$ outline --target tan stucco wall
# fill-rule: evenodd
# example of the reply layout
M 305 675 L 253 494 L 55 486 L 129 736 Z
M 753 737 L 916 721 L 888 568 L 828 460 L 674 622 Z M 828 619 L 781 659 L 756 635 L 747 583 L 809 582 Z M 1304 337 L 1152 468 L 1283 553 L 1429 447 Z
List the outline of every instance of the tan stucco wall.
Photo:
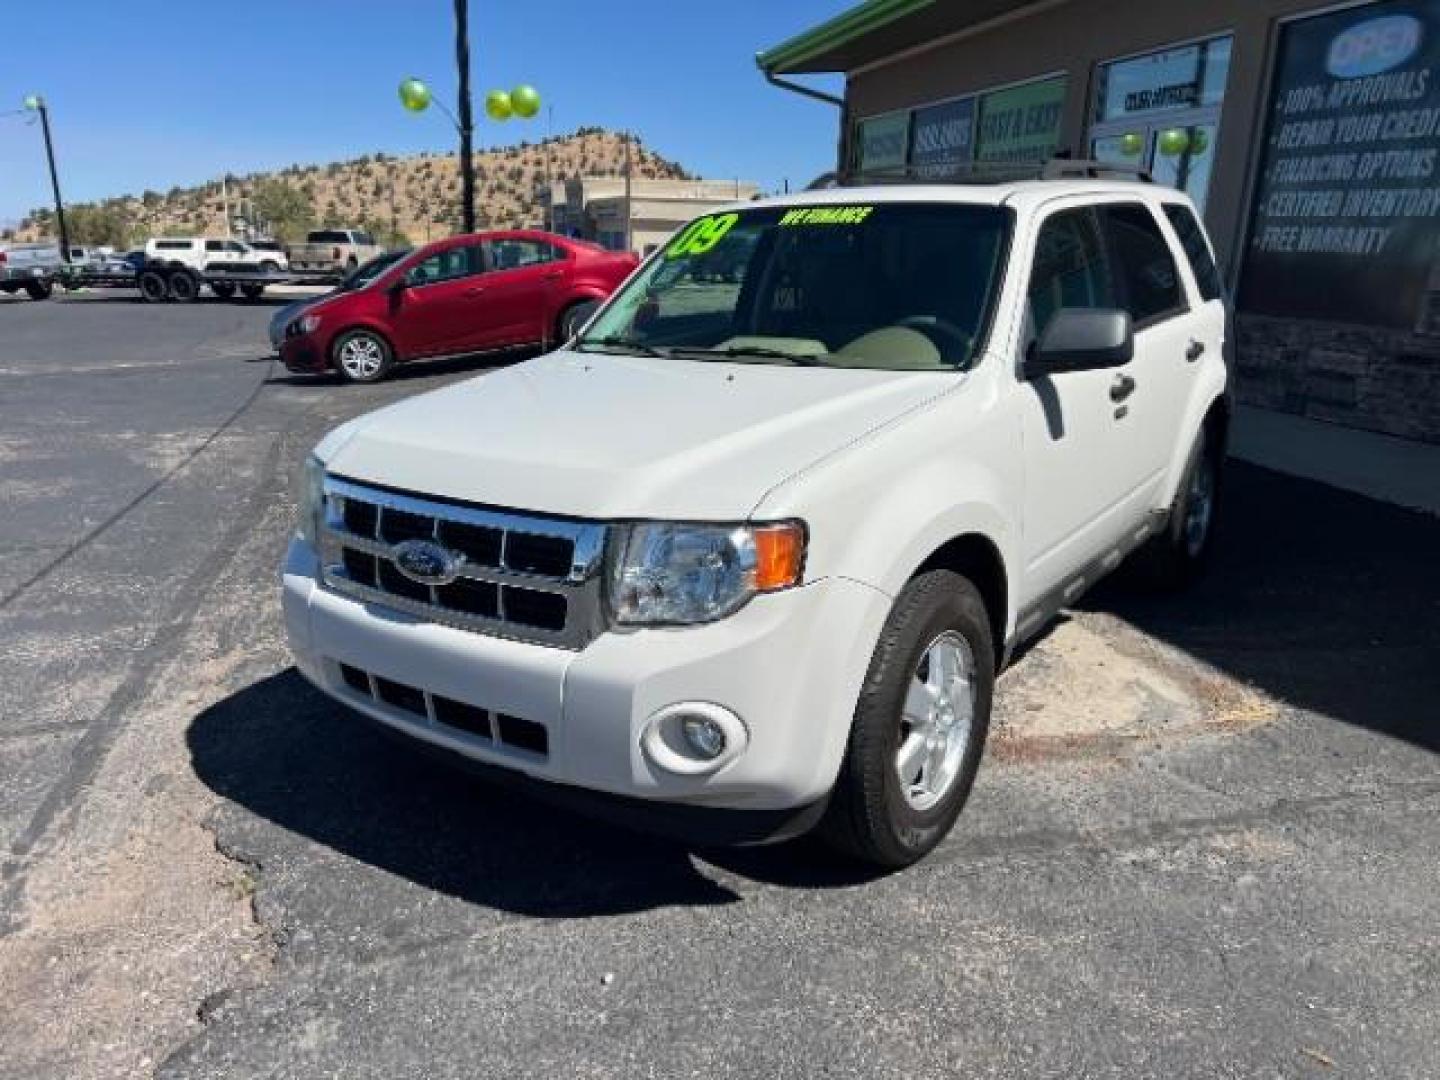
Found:
M 1061 145 L 1083 154 L 1098 65 L 1131 54 L 1146 52 L 1193 39 L 1232 33 L 1234 45 L 1207 210 L 1208 223 L 1233 284 L 1233 255 L 1241 242 L 1252 152 L 1262 120 L 1262 99 L 1277 19 L 1336 7 L 1316 0 L 1072 0 L 990 30 L 851 75 L 847 91 L 849 113 L 856 118 L 967 94 L 1045 74 L 1066 72 L 1069 80 Z M 964 20 L 957 9 L 957 29 Z

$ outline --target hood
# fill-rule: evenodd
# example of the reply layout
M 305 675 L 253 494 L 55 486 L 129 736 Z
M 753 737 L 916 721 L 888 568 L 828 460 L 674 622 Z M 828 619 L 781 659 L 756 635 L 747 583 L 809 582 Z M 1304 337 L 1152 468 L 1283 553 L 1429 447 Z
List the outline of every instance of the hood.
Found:
M 344 439 L 322 442 L 328 470 L 353 479 L 488 505 L 598 519 L 641 517 L 706 520 L 746 518 L 768 490 L 802 469 L 955 386 L 958 375 L 763 365 L 559 352 L 390 406 L 358 421 Z

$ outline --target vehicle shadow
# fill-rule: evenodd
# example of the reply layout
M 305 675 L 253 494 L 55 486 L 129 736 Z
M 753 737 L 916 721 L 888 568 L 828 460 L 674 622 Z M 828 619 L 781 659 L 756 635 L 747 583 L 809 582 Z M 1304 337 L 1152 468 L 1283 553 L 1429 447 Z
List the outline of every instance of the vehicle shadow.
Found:
M 311 687 L 293 668 L 258 681 L 197 715 L 186 737 L 196 775 L 217 794 L 263 819 L 359 861 L 462 900 L 535 917 L 572 917 L 627 913 L 667 906 L 706 906 L 735 902 L 738 894 L 698 869 L 693 851 L 678 843 L 623 830 L 513 791 L 496 788 L 383 732 Z M 865 881 L 867 877 L 806 843 L 704 853 L 705 860 L 757 879 L 798 886 L 841 886 Z
M 1221 526 L 1209 571 L 1193 588 L 1179 595 L 1147 595 L 1120 575 L 1093 591 L 1079 606 L 1116 614 L 1144 632 L 1264 691 L 1278 701 L 1440 752 L 1440 519 L 1233 460 L 1227 468 Z

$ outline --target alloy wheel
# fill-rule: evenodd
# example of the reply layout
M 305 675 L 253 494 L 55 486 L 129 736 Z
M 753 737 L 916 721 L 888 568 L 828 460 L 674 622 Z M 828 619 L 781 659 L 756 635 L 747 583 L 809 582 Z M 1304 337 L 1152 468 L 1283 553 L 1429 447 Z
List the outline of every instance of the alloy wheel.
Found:
M 914 810 L 924 812 L 934 807 L 949 793 L 959 775 L 972 737 L 977 698 L 976 666 L 973 653 L 966 639 L 952 630 L 939 635 L 924 651 L 911 679 L 902 708 L 900 738 L 894 764 L 905 800 Z

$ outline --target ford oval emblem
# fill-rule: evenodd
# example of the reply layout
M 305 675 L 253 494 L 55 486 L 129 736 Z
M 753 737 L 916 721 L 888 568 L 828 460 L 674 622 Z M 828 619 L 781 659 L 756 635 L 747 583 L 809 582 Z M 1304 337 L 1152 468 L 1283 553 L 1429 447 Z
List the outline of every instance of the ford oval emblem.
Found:
M 392 550 L 392 558 L 397 569 L 407 578 L 417 583 L 428 585 L 444 585 L 454 581 L 458 574 L 463 558 L 435 542 L 419 539 L 411 539 L 396 545 Z
M 1327 72 L 1336 78 L 1349 79 L 1375 75 L 1394 69 L 1412 58 L 1420 49 L 1424 33 L 1423 23 L 1417 18 L 1406 14 L 1378 17 L 1362 22 L 1339 34 L 1331 42 L 1326 63 Z

